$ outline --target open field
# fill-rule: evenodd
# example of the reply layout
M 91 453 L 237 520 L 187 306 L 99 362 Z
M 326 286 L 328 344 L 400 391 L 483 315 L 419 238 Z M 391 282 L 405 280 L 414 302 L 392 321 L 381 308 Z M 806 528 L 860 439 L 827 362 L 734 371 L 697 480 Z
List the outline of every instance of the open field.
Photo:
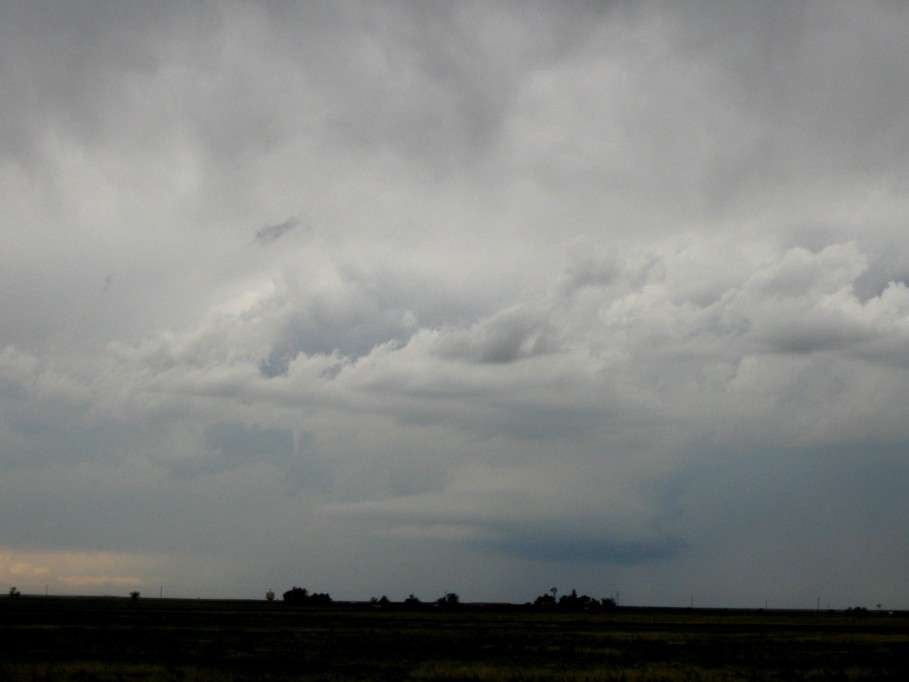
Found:
M 338 605 L 327 609 L 295 608 L 276 602 L 149 599 L 117 599 L 27 597 L 0 600 L 0 681 L 39 680 L 747 680 L 907 679 L 909 668 L 909 614 L 622 609 L 598 613 L 546 613 L 520 608 L 462 606 L 453 610 L 382 610 L 363 605 Z

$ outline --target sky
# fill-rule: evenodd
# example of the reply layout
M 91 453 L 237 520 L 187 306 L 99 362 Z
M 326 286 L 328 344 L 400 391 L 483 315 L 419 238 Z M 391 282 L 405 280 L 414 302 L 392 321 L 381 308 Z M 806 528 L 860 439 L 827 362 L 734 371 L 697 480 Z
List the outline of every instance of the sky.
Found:
M 637 605 L 909 608 L 909 419 L 905 418 L 909 386 L 909 7 L 900 2 L 193 2 L 4 0 L 0 5 L 0 505 L 0 581 L 28 593 L 254 598 L 300 586 L 342 599 L 460 596 L 463 601 L 530 601 L 554 587 Z

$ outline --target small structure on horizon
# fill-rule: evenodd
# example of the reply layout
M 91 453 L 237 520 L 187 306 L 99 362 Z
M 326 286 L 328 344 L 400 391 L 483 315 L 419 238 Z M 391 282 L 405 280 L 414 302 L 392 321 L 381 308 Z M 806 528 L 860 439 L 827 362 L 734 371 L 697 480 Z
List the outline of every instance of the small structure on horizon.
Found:
M 269 589 L 266 593 L 266 597 L 267 601 L 272 602 L 275 598 L 275 594 L 272 589 Z

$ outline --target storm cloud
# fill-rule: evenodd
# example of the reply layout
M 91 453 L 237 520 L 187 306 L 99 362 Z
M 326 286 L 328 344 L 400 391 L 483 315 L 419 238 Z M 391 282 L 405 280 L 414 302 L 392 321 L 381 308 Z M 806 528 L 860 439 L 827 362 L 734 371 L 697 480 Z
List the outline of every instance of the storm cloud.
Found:
M 875 604 L 908 609 L 905 551 L 909 433 L 904 407 L 909 392 L 908 115 L 909 10 L 887 3 L 324 3 L 201 2 L 196 4 L 5 2 L 0 10 L 0 197 L 4 208 L 0 312 L 0 578 L 22 590 L 122 594 L 164 586 L 172 596 L 254 597 L 299 584 L 343 598 L 461 595 L 462 600 L 529 600 L 555 586 L 600 596 L 621 591 L 623 603 L 805 606 Z

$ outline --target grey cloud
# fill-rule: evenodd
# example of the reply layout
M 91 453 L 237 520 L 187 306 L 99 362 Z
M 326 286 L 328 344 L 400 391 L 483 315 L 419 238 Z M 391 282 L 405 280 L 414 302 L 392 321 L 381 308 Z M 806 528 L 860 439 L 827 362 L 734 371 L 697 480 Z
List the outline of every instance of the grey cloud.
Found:
M 330 284 L 311 285 L 306 279 L 286 282 L 286 291 L 267 302 L 280 318 L 279 328 L 271 338 L 269 352 L 259 361 L 259 368 L 264 377 L 285 376 L 291 362 L 301 354 L 336 354 L 353 359 L 365 356 L 374 348 L 388 344 L 403 345 L 421 327 L 443 326 L 461 320 L 473 321 L 495 302 L 476 302 L 433 278 L 430 273 L 405 265 L 399 271 L 391 272 L 383 264 L 364 270 L 351 263 L 327 261 L 321 264 L 322 269 L 331 273 Z M 526 334 L 535 338 L 519 339 L 524 333 L 519 328 L 510 333 L 502 327 L 512 324 L 504 320 L 499 330 L 490 332 L 498 337 L 498 350 L 479 351 L 481 356 L 510 354 L 509 343 L 525 344 L 525 351 L 541 352 L 547 341 L 543 330 L 526 329 Z M 452 341 L 452 346 L 460 345 L 462 341 Z M 463 344 L 473 344 L 464 337 Z
M 587 537 L 555 536 L 542 536 L 521 537 L 517 535 L 512 535 L 502 543 L 490 542 L 486 546 L 494 551 L 504 552 L 525 558 L 554 562 L 574 561 L 607 565 L 639 565 L 672 558 L 684 548 L 684 543 L 677 539 L 671 537 L 650 542 L 615 541 L 594 536 Z
M 489 409 L 467 415 L 454 416 L 455 420 L 487 437 L 508 436 L 538 442 L 557 442 L 561 439 L 583 439 L 608 428 L 612 421 L 609 407 L 598 405 L 580 405 L 567 407 L 549 404 L 534 404 L 528 401 L 510 405 L 510 409 L 499 410 Z
M 521 440 L 539 445 L 559 443 L 560 439 L 587 440 L 623 420 L 613 405 L 566 405 L 528 400 L 504 402 L 488 396 L 478 389 L 469 390 L 440 383 L 430 388 L 406 389 L 405 394 L 415 402 L 396 407 L 396 416 L 401 423 L 426 427 L 448 425 L 464 430 L 482 438 L 505 438 Z
M 315 37 L 322 54 L 305 53 L 305 57 L 326 67 L 312 74 L 315 81 L 336 101 L 348 105 L 336 110 L 331 126 L 340 144 L 355 144 L 379 154 L 390 146 L 423 163 L 423 168 L 434 175 L 455 170 L 463 163 L 470 165 L 494 149 L 516 88 L 515 75 L 548 58 L 576 49 L 591 34 L 588 11 L 579 7 L 559 12 L 536 2 L 502 12 L 499 8 L 462 5 L 417 7 L 397 4 L 374 5 L 358 5 L 354 22 L 351 10 L 338 12 L 328 20 L 334 27 L 345 26 L 350 30 L 346 44 L 340 45 Z M 390 51 L 383 48 L 384 44 L 406 45 L 406 49 Z
M 437 343 L 437 351 L 443 358 L 462 359 L 474 362 L 498 364 L 558 351 L 560 343 L 557 335 L 545 319 L 527 311 L 515 310 L 504 312 L 482 321 L 466 330 L 445 330 Z
M 760 291 L 774 297 L 785 298 L 808 295 L 816 292 L 832 293 L 843 286 L 849 286 L 867 267 L 867 259 L 851 244 L 830 244 L 818 253 L 812 253 L 804 249 L 796 248 L 788 250 L 779 261 L 752 276 L 746 286 L 756 288 Z
M 175 464 L 175 473 L 185 475 L 202 473 L 208 470 L 218 470 L 249 466 L 259 462 L 290 458 L 294 453 L 293 435 L 287 430 L 248 427 L 238 424 L 221 423 L 208 425 L 205 432 L 204 445 L 214 451 L 212 456 L 180 461 Z
M 749 336 L 782 352 L 807 352 L 840 349 L 858 350 L 864 343 L 879 337 L 900 334 L 894 325 L 895 319 L 905 314 L 905 301 L 900 287 L 889 288 L 876 297 L 862 300 L 855 294 L 855 283 L 868 268 L 868 260 L 851 244 L 833 244 L 815 254 L 802 249 L 790 249 L 778 263 L 763 269 L 750 278 L 729 302 L 723 314 L 728 322 L 736 316 L 743 316 Z
M 775 329 L 762 331 L 760 338 L 773 349 L 785 353 L 806 353 L 828 351 L 846 348 L 868 339 L 869 335 L 863 329 L 850 329 L 834 320 L 820 320 L 813 323 L 800 320 L 798 324 L 792 327 L 783 328 L 784 324 Z
M 607 286 L 615 281 L 621 270 L 612 258 L 599 257 L 593 244 L 581 244 L 576 250 L 572 252 L 564 270 L 562 287 L 566 293 L 571 293 L 580 288 L 589 286 L 596 287 Z
M 262 246 L 270 244 L 300 226 L 301 222 L 299 218 L 291 218 L 279 224 L 268 225 L 256 231 L 254 242 Z
M 906 17 L 905 8 L 890 7 L 870 13 L 851 3 L 834 2 L 768 9 L 768 5 L 760 3 L 730 5 L 721 12 L 711 12 L 708 20 L 690 8 L 681 8 L 686 36 L 700 34 L 690 45 L 706 46 L 715 79 L 713 95 L 741 116 L 736 138 L 754 142 L 732 147 L 738 150 L 739 172 L 751 178 L 737 187 L 758 189 L 774 176 L 795 181 L 810 168 L 817 172 L 816 181 L 836 183 L 846 169 L 869 173 L 888 181 L 909 141 L 909 132 L 899 111 L 899 99 L 909 92 L 907 75 L 894 73 L 895 55 L 902 53 L 901 27 Z M 725 176 L 726 201 L 735 176 L 729 155 L 719 155 L 715 177 Z M 825 31 L 815 30 L 823 23 Z
M 129 99 L 131 79 L 150 77 L 160 66 L 160 38 L 169 31 L 185 29 L 196 38 L 206 35 L 214 17 L 202 9 L 189 11 L 178 23 L 166 7 L 132 2 L 101 2 L 85 7 L 42 1 L 32 3 L 15 0 L 3 5 L 0 23 L 5 67 L 2 79 L 5 93 L 3 123 L 0 134 L 4 147 L 23 163 L 35 163 L 42 157 L 41 130 L 51 129 L 87 144 L 95 144 L 115 134 L 124 121 L 110 109 L 111 104 Z
M 67 4 L 0 2 L 0 156 L 0 198 L 6 212 L 0 300 L 0 547 L 159 552 L 188 588 L 236 596 L 259 596 L 258 579 L 293 585 L 303 555 L 313 583 L 362 599 L 376 575 L 404 591 L 458 580 L 495 599 L 500 588 L 524 598 L 577 575 L 651 603 L 700 586 L 722 600 L 775 588 L 793 603 L 830 568 L 840 594 L 877 591 L 905 602 L 905 504 L 895 482 L 906 478 L 896 453 L 905 452 L 909 301 L 905 230 L 909 13 L 899 5 L 836 2 L 780 3 L 331 3 Z M 199 578 L 198 565 L 233 567 Z M 106 273 L 117 273 L 105 296 L 98 295 Z
M 135 435 L 127 426 L 109 420 L 87 421 L 82 410 L 59 400 L 45 402 L 39 409 L 25 410 L 20 403 L 7 407 L 4 419 L 6 435 L 0 441 L 5 443 L 0 460 L 0 470 L 23 469 L 35 470 L 64 463 L 68 466 L 91 461 L 117 462 L 123 458 Z
M 316 298 L 292 313 L 284 323 L 267 356 L 259 362 L 259 371 L 266 377 L 282 376 L 286 373 L 291 362 L 302 353 L 310 355 L 331 355 L 335 353 L 354 358 L 365 355 L 376 346 L 393 340 L 406 338 L 409 332 L 405 323 L 405 312 L 400 310 L 384 310 L 370 301 L 368 292 L 361 299 L 347 292 L 340 292 L 338 296 L 329 295 L 322 299 Z
M 268 464 L 280 472 L 282 488 L 294 492 L 302 490 L 325 490 L 330 484 L 330 468 L 319 457 L 314 447 L 314 435 L 310 432 L 302 432 L 296 436 L 289 430 L 250 426 L 234 423 L 213 423 L 206 427 L 204 437 L 205 452 L 178 459 L 168 464 L 169 471 L 178 478 L 193 478 Z

